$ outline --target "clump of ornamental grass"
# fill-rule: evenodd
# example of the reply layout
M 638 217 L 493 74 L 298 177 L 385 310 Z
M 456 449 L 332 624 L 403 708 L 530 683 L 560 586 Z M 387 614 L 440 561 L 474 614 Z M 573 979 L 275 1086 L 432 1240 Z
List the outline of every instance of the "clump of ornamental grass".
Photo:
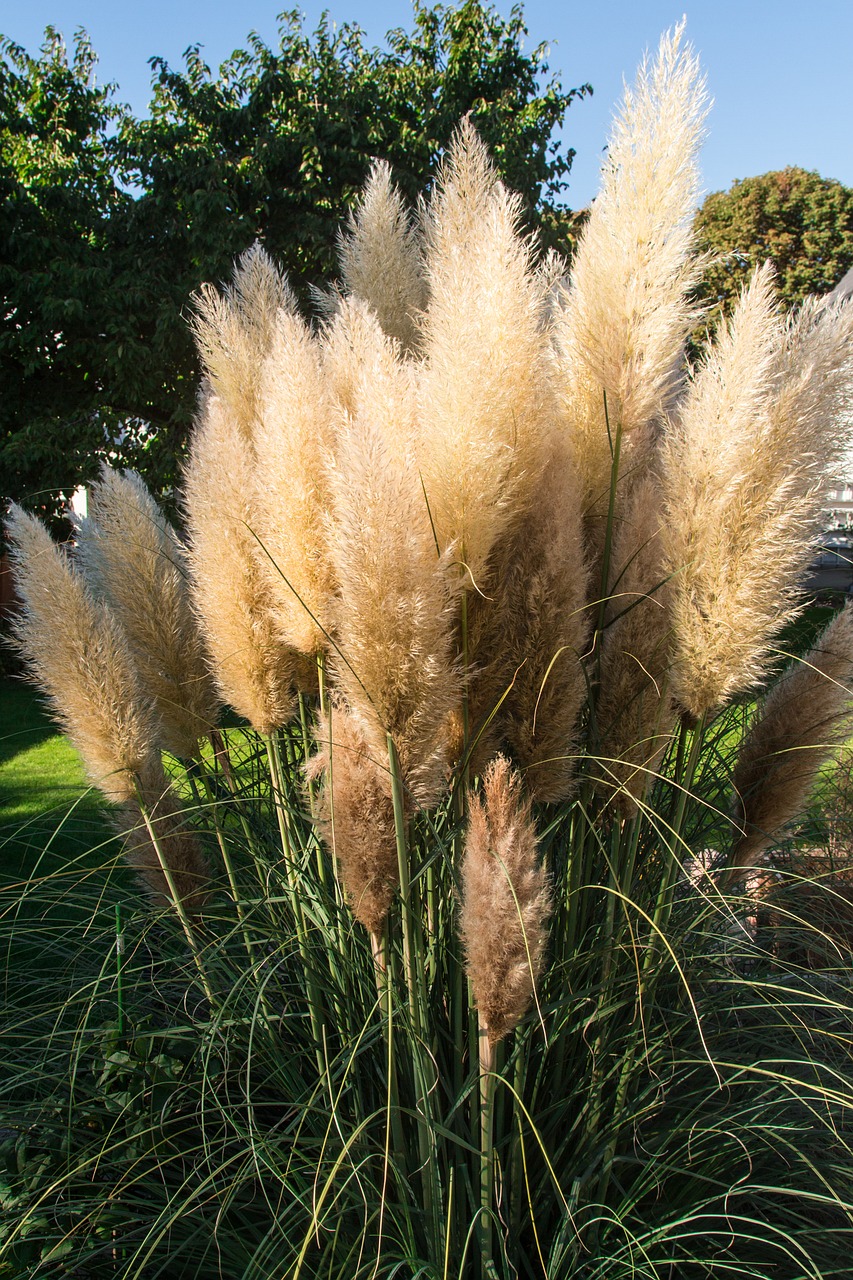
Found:
M 293 291 L 262 246 L 247 251 L 225 291 L 201 290 L 194 326 L 205 376 L 181 494 L 185 533 L 171 531 L 137 477 L 105 472 L 95 486 L 92 519 L 65 551 L 20 510 L 10 520 L 23 606 L 17 644 L 126 832 L 128 857 L 157 896 L 143 907 L 105 866 L 77 958 L 74 988 L 30 974 L 14 992 L 6 1048 L 21 1068 L 4 1088 L 17 1164 L 0 1260 L 97 1274 L 489 1278 L 814 1276 L 844 1273 L 853 1198 L 850 975 L 812 971 L 754 930 L 753 882 L 771 882 L 821 767 L 850 730 L 853 622 L 842 610 L 807 654 L 785 648 L 817 539 L 823 487 L 848 441 L 853 403 L 853 306 L 808 301 L 793 318 L 780 313 L 769 268 L 761 268 L 695 369 L 685 359 L 700 266 L 691 234 L 707 100 L 697 62 L 678 27 L 625 93 L 595 203 L 571 265 L 542 256 L 470 119 L 462 122 L 423 207 L 408 211 L 386 165 L 376 165 L 340 239 L 341 279 L 319 294 L 319 316 L 300 316 Z M 27 1092 L 24 1044 L 36 1043 L 39 1069 Z M 227 728 L 216 725 L 218 699 L 232 709 Z

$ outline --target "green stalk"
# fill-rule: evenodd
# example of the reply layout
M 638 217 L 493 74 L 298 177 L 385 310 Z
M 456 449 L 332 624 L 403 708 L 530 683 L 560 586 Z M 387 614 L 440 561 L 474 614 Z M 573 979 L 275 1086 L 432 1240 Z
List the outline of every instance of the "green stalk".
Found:
M 281 757 L 277 738 L 274 732 L 265 738 L 271 781 L 274 806 L 278 823 L 292 912 L 296 929 L 298 950 L 305 974 L 310 1019 L 319 1077 L 326 1080 L 328 1087 L 332 1091 L 323 1055 L 323 1046 L 325 1042 L 325 1029 L 320 996 L 313 973 L 307 940 L 306 924 L 298 889 L 297 872 L 293 847 L 289 831 L 285 804 Z
M 117 1022 L 118 1035 L 121 1041 L 125 1038 L 125 1015 L 123 991 L 123 971 L 125 944 L 121 913 L 121 905 L 117 901 L 115 908 L 116 956 Z
M 479 1039 L 480 1133 L 480 1164 L 479 1177 L 480 1199 L 480 1255 L 482 1280 L 491 1280 L 495 1275 L 493 1252 L 493 1181 L 494 1175 L 493 1130 L 496 1076 L 495 1071 L 495 1047 L 490 1041 L 487 1028 L 480 1021 L 478 1025 Z
M 144 801 L 139 780 L 134 776 L 134 784 L 139 809 L 154 848 L 174 906 L 180 922 L 203 988 L 211 1006 L 215 1008 L 216 1000 L 202 961 L 196 938 L 183 902 L 176 888 L 172 872 Z

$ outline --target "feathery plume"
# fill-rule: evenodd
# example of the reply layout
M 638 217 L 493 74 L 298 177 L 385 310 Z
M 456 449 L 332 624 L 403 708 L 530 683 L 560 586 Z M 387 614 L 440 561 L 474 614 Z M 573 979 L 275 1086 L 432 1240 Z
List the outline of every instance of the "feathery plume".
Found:
M 524 773 L 528 789 L 538 801 L 563 801 L 572 793 L 577 754 L 575 735 L 579 715 L 588 690 L 580 659 L 588 642 L 590 613 L 587 604 L 588 575 L 584 555 L 582 508 L 577 469 L 568 435 L 555 429 L 547 464 L 531 505 L 495 553 L 493 580 L 487 596 L 472 592 L 469 602 L 470 663 L 469 702 L 472 736 L 476 736 L 500 703 L 490 731 L 483 732 L 473 764 L 502 733 Z
M 122 803 L 136 795 L 135 777 L 157 760 L 156 744 L 159 727 L 153 703 L 144 692 L 125 637 L 107 605 L 91 596 L 79 571 L 73 567 L 39 520 L 12 504 L 6 529 L 11 542 L 16 588 L 23 607 L 14 627 L 15 644 L 28 664 L 30 676 L 48 697 L 56 719 L 81 755 L 91 781 L 111 800 Z
M 281 310 L 274 326 L 270 349 L 262 369 L 258 416 L 253 436 L 258 481 L 255 504 L 255 530 L 266 553 L 262 562 L 267 572 L 274 619 L 285 642 L 303 654 L 316 654 L 327 648 L 330 600 L 336 585 L 326 546 L 325 527 L 329 504 L 327 471 L 333 457 L 334 437 L 333 409 L 321 363 L 319 345 L 306 324 L 297 315 Z
M 177 535 L 138 475 L 130 471 L 121 473 L 103 465 L 100 480 L 89 489 L 89 519 L 80 522 L 76 531 L 76 557 L 91 592 L 107 601 L 125 634 L 144 688 L 154 701 L 162 727 L 161 744 L 180 757 L 195 755 L 199 737 L 208 732 L 218 717 L 219 703 L 206 664 L 201 639 L 189 601 L 187 557 Z
M 483 777 L 483 799 L 473 792 L 469 793 L 469 816 L 462 872 L 463 897 L 460 918 L 460 931 L 480 1022 L 492 1047 L 514 1029 L 529 1006 L 543 964 L 551 905 L 547 876 L 539 861 L 530 801 L 524 798 L 520 779 L 504 756 L 497 756 Z
M 333 515 L 329 533 L 330 551 L 339 585 L 335 611 L 337 653 L 334 664 L 338 686 L 359 718 L 373 756 L 384 760 L 389 732 L 395 741 L 407 787 L 418 803 L 430 804 L 441 790 L 445 769 L 444 720 L 458 697 L 458 681 L 451 660 L 453 613 L 445 560 L 438 555 L 419 475 L 404 443 L 413 431 L 414 404 L 408 368 L 395 358 L 393 344 L 376 327 L 373 360 L 365 361 L 354 397 L 354 415 L 340 430 L 335 468 L 331 475 Z
M 800 813 L 810 793 L 820 766 L 851 730 L 851 681 L 853 677 L 853 607 L 849 603 L 831 622 L 809 654 L 790 668 L 771 689 L 741 748 L 733 778 L 739 826 L 743 833 L 734 845 L 729 867 L 742 870 L 754 866 L 773 838 Z
M 241 431 L 250 437 L 257 412 L 261 365 L 271 345 L 277 315 L 280 310 L 293 311 L 296 306 L 295 297 L 283 276 L 261 245 L 257 242 L 238 259 L 231 284 L 221 293 L 211 284 L 204 284 L 194 298 L 196 310 L 191 326 L 207 376 L 214 391 L 228 407 Z
M 193 600 L 213 663 L 213 675 L 223 698 L 260 733 L 267 735 L 287 722 L 295 705 L 292 690 L 297 658 L 279 637 L 273 618 L 268 576 L 259 559 L 264 554 L 255 535 L 254 453 L 233 416 L 218 397 L 210 396 L 201 410 L 191 447 L 184 488 L 184 500 L 191 542 L 189 550 Z
M 387 766 L 381 767 L 373 757 L 359 723 L 340 699 L 334 699 L 330 716 L 320 715 L 316 735 L 318 750 L 309 763 L 308 778 L 323 776 L 317 818 L 322 837 L 335 858 L 339 875 L 355 916 L 373 936 L 381 933 L 398 881 L 398 866 L 394 814 Z
M 693 254 L 693 220 L 699 192 L 698 153 L 708 106 L 704 79 L 689 44 L 682 47 L 683 23 L 663 37 L 654 63 L 643 60 L 634 89 L 627 89 L 612 131 L 599 192 L 579 240 L 568 288 L 555 330 L 563 372 L 562 390 L 578 439 L 578 456 L 584 470 L 587 508 L 595 526 L 607 512 L 612 456 L 603 406 L 606 398 L 611 432 L 621 430 L 627 460 L 634 436 L 638 439 L 671 407 L 680 385 L 684 342 L 697 320 L 697 309 L 686 300 L 701 271 L 701 263 Z M 600 530 L 593 529 L 594 542 L 600 541 Z
M 728 330 L 720 335 L 691 386 L 678 419 L 662 445 L 662 468 L 667 498 L 666 557 L 674 579 L 673 626 L 675 645 L 672 687 L 675 698 L 695 717 L 703 715 L 764 678 L 779 630 L 799 611 L 798 584 L 812 558 L 827 477 L 833 474 L 849 438 L 853 390 L 853 305 L 828 307 L 807 302 L 793 323 L 783 324 L 772 296 L 772 275 L 769 267 L 758 271 L 738 304 Z
M 596 704 L 599 789 L 612 798 L 625 816 L 631 816 L 649 785 L 670 740 L 676 716 L 670 700 L 669 678 L 672 640 L 671 601 L 672 589 L 663 555 L 662 536 L 663 508 L 660 485 L 651 471 L 636 483 L 623 518 L 617 523 L 612 550 L 612 588 L 602 646 L 600 670 L 600 689 Z
M 500 184 L 485 148 L 468 120 L 459 129 L 446 157 L 426 221 L 427 266 L 430 300 L 423 319 L 422 420 L 417 446 L 418 460 L 442 553 L 453 547 L 466 585 L 484 589 L 490 552 L 535 491 L 542 459 L 541 441 L 553 402 L 549 383 L 548 344 L 542 325 L 545 284 L 532 270 L 530 244 L 519 233 L 520 201 Z
M 339 252 L 344 285 L 351 295 L 366 302 L 376 316 L 384 332 L 399 341 L 404 351 L 411 351 L 416 347 L 418 338 L 418 317 L 426 304 L 426 288 L 421 247 L 400 193 L 392 182 L 390 166 L 384 160 L 373 164 L 366 184 L 354 210 L 349 215 L 347 230 L 341 237 Z

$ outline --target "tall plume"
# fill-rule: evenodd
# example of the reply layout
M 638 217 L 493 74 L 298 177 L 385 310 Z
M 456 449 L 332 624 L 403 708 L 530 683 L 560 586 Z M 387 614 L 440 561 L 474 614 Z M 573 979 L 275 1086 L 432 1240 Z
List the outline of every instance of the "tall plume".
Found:
M 100 480 L 91 487 L 89 497 L 90 518 L 81 522 L 76 531 L 76 554 L 90 590 L 109 604 L 127 639 L 146 694 L 153 698 L 162 727 L 160 743 L 179 757 L 196 755 L 199 738 L 211 730 L 218 717 L 219 701 L 207 668 L 201 638 L 190 605 L 186 556 L 180 540 L 139 476 L 132 472 L 119 473 L 104 465 Z
M 673 691 L 680 703 L 698 718 L 764 678 L 779 631 L 798 612 L 797 588 L 813 554 L 826 481 L 838 465 L 849 436 L 853 393 L 853 305 L 826 307 L 807 302 L 794 322 L 784 325 L 774 303 L 770 268 L 759 270 L 738 304 L 728 329 L 719 336 L 693 383 L 680 414 L 662 447 L 663 472 L 667 494 L 666 555 L 674 580 L 673 626 L 675 642 Z
M 414 431 L 413 418 L 416 410 L 408 367 L 396 358 L 393 344 L 376 329 L 373 358 L 365 361 L 354 397 L 353 414 L 340 429 L 335 469 L 332 474 L 333 518 L 330 528 L 330 548 L 339 586 L 335 612 L 337 652 L 334 662 L 337 682 L 361 722 L 372 756 L 385 759 L 388 733 L 394 738 L 406 782 L 418 802 L 431 803 L 442 787 L 445 767 L 443 726 L 448 712 L 458 698 L 458 681 L 452 665 L 453 610 L 445 560 L 438 555 L 420 478 L 405 442 Z
M 581 660 L 589 639 L 590 613 L 587 603 L 588 574 L 585 562 L 581 500 L 576 463 L 567 434 L 555 428 L 542 478 L 530 506 L 495 553 L 493 581 L 487 594 L 472 593 L 469 604 L 471 734 L 482 733 L 482 748 L 503 735 L 524 775 L 527 789 L 539 801 L 563 801 L 571 794 L 578 755 L 576 738 L 577 722 L 588 691 Z M 483 727 L 495 712 L 492 731 Z
M 453 547 L 456 559 L 464 568 L 459 581 L 484 589 L 490 552 L 535 490 L 542 460 L 541 442 L 550 404 L 547 340 L 542 330 L 543 282 L 531 269 L 531 246 L 519 233 L 520 201 L 503 188 L 473 127 L 467 121 L 459 128 L 445 160 L 426 221 L 427 271 L 431 297 L 423 320 L 422 422 L 418 440 L 418 460 L 442 553 Z
M 191 541 L 189 553 L 194 603 L 213 664 L 213 674 L 222 697 L 260 733 L 267 735 L 288 721 L 294 706 L 292 686 L 296 670 L 296 654 L 282 641 L 273 619 L 269 578 L 261 559 L 264 553 L 255 534 L 256 508 L 253 450 L 233 416 L 219 398 L 211 395 L 203 405 L 195 430 L 184 484 L 184 502 Z
M 262 369 L 257 422 L 253 434 L 257 475 L 255 514 L 256 533 L 266 553 L 262 561 L 267 573 L 274 617 L 284 641 L 304 654 L 316 654 L 327 648 L 330 602 L 336 584 L 326 545 L 325 528 L 329 505 L 328 471 L 334 455 L 334 408 L 322 366 L 320 348 L 307 325 L 297 315 L 282 309 L 274 323 L 269 352 Z
M 340 700 L 334 700 L 329 716 L 321 714 L 316 733 L 317 753 L 311 758 L 309 776 L 323 776 L 319 800 L 318 822 L 322 837 L 335 858 L 338 872 L 354 914 L 372 935 L 381 933 L 398 881 L 398 866 L 394 814 L 389 785 L 387 763 L 383 766 L 372 757 L 369 745 L 356 719 Z M 387 750 L 379 759 L 387 761 Z
M 657 420 L 670 409 L 680 386 L 684 343 L 698 316 L 687 298 L 702 269 L 693 254 L 693 220 L 699 192 L 698 154 L 707 107 L 705 84 L 690 46 L 682 46 L 683 23 L 663 37 L 655 62 L 643 61 L 634 89 L 626 88 L 621 110 L 615 121 L 602 174 L 602 185 L 580 238 L 562 311 L 557 317 L 556 337 L 563 370 L 563 394 L 578 437 L 578 454 L 584 473 L 594 542 L 601 542 L 599 523 L 606 514 L 612 459 L 605 415 L 605 396 L 611 433 L 621 430 L 626 463 Z
M 503 756 L 497 756 L 485 772 L 482 799 L 473 791 L 469 796 L 469 817 L 462 871 L 462 904 L 459 929 L 466 953 L 467 967 L 480 1022 L 493 1046 L 513 1030 L 529 1007 L 544 959 L 551 902 L 547 876 L 539 860 L 530 802 L 524 796 L 520 779 Z
M 120 802 L 136 797 L 135 777 L 157 759 L 156 746 L 159 727 L 153 703 L 143 689 L 127 641 L 107 604 L 92 597 L 81 576 L 38 519 L 12 504 L 6 530 L 11 541 L 16 588 L 24 607 L 15 624 L 15 643 L 25 659 L 32 679 L 47 695 L 56 718 L 81 755 L 90 779 L 109 799 Z
M 200 909 L 209 875 L 195 837 L 182 826 L 177 799 L 169 789 L 156 743 L 159 726 L 154 705 L 142 687 L 128 644 L 107 603 L 92 596 L 81 575 L 38 520 L 12 504 L 7 524 L 18 591 L 23 607 L 14 627 L 15 643 L 27 663 L 30 676 L 48 697 L 56 719 L 83 759 L 89 779 L 119 808 L 115 822 L 126 839 L 125 852 L 149 890 L 163 898 L 165 882 L 160 855 L 175 874 L 176 889 L 191 911 Z M 140 802 L 165 817 L 166 826 L 159 856 L 143 830 Z
M 384 160 L 373 163 L 367 183 L 348 221 L 348 226 L 340 241 L 340 260 L 344 285 L 348 293 L 366 303 L 375 314 L 384 332 L 399 341 L 404 351 L 414 350 L 418 340 L 418 318 L 426 303 L 426 286 L 421 245 L 401 195 L 392 182 L 390 166 Z
M 851 682 L 853 678 L 853 607 L 849 603 L 830 623 L 811 652 L 787 671 L 770 691 L 741 748 L 733 778 L 738 824 L 743 833 L 734 845 L 730 866 L 744 869 L 754 866 L 774 837 L 801 812 L 813 786 L 820 766 L 851 730 Z
M 194 299 L 196 307 L 192 328 L 203 364 L 212 388 L 228 408 L 242 432 L 249 437 L 257 413 L 262 362 L 271 345 L 276 319 L 280 310 L 295 311 L 296 300 L 285 279 L 261 245 L 257 242 L 239 258 L 230 285 L 221 293 L 211 284 L 203 285 Z
M 611 563 L 612 594 L 608 600 L 600 659 L 600 688 L 595 705 L 599 790 L 612 799 L 625 816 L 631 816 L 650 785 L 669 742 L 675 718 L 670 695 L 670 670 L 672 658 L 672 589 L 662 547 L 663 505 L 659 482 L 651 470 L 638 481 L 629 498 L 626 512 L 616 526 Z

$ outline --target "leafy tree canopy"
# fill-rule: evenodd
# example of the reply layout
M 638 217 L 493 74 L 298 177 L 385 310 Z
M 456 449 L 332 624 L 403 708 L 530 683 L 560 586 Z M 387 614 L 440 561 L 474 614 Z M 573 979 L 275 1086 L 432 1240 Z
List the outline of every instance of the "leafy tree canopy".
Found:
M 716 255 L 705 272 L 703 293 L 719 312 L 727 313 L 756 266 L 770 259 L 776 268 L 781 299 L 789 307 L 799 304 L 807 294 L 822 294 L 833 288 L 853 262 L 853 191 L 836 180 L 821 178 L 818 174 L 794 167 L 735 182 L 729 191 L 710 194 L 696 216 L 700 247 Z
M 415 0 L 413 30 L 390 32 L 388 50 L 370 49 L 357 25 L 333 31 L 325 19 L 313 35 L 304 33 L 297 12 L 281 14 L 276 50 L 254 35 L 214 75 L 193 47 L 180 71 L 155 57 L 150 117 L 138 120 L 115 100 L 114 86 L 94 87 L 94 54 L 85 35 L 78 32 L 71 57 L 52 28 L 37 59 L 6 40 L 0 46 L 0 285 L 4 303 L 0 334 L 0 471 L 7 496 L 42 495 L 45 507 L 94 473 L 105 452 L 143 471 L 154 486 L 167 492 L 178 476 L 182 447 L 194 410 L 198 372 L 186 322 L 191 296 L 203 281 L 227 278 L 236 255 L 260 238 L 301 291 L 334 273 L 336 229 L 375 158 L 388 159 L 404 192 L 413 200 L 431 183 L 439 156 L 461 116 L 471 112 L 507 182 L 522 195 L 545 245 L 569 245 L 573 217 L 559 204 L 573 154 L 551 140 L 572 101 L 590 87 L 566 91 L 548 72 L 544 45 L 525 53 L 523 11 L 515 6 L 506 20 L 478 0 L 430 8 Z

